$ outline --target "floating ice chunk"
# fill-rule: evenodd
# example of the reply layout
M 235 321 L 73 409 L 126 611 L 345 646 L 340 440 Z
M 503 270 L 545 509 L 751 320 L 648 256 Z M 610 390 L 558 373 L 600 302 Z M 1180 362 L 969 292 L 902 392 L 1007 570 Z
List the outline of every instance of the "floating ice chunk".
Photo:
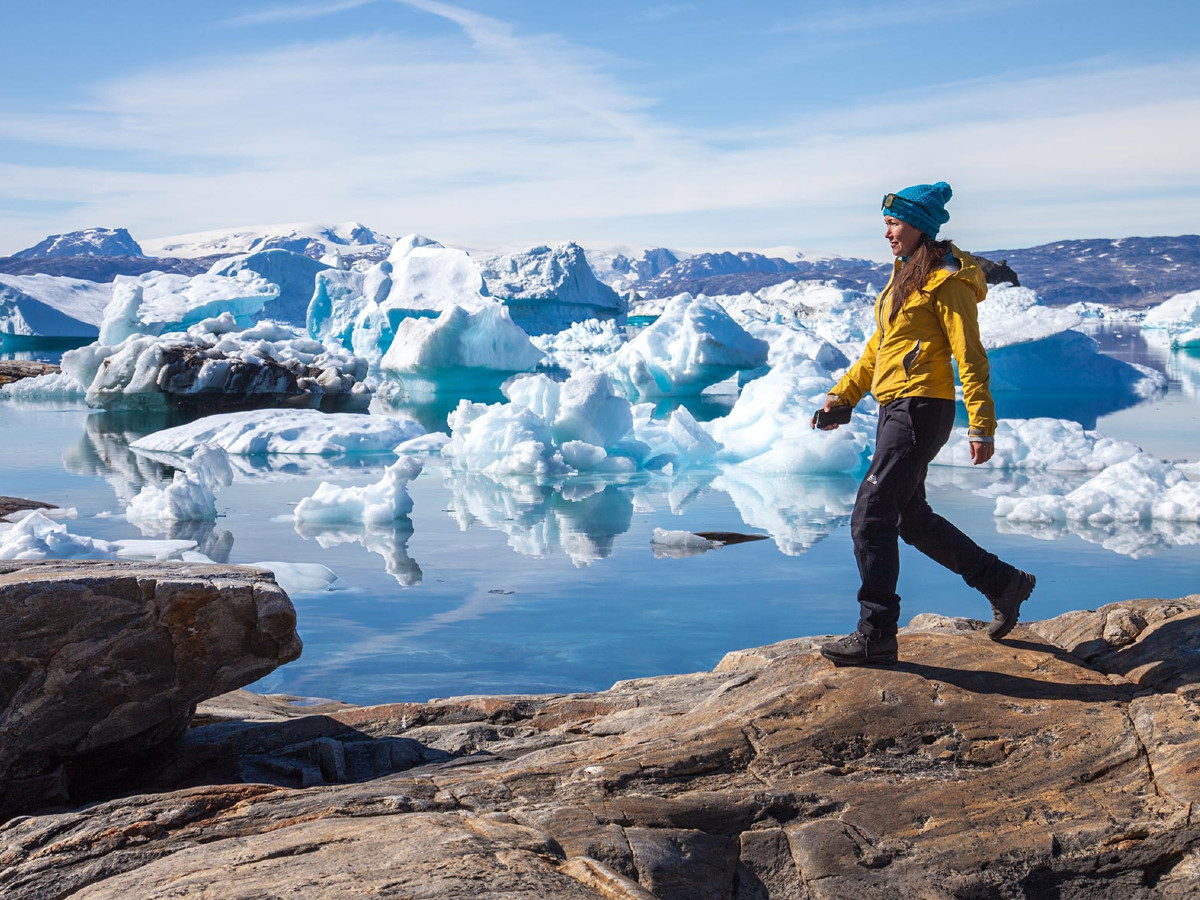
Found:
M 120 548 L 115 543 L 69 533 L 65 525 L 52 519 L 40 510 L 36 510 L 12 525 L 0 524 L 0 559 L 93 559 L 114 558 Z
M 720 541 L 709 540 L 689 531 L 675 530 L 667 530 L 657 527 L 652 531 L 651 542 L 654 558 L 683 558 L 701 554 L 711 550 L 723 548 L 724 544 Z
M 545 353 L 548 361 L 568 369 L 574 369 L 585 364 L 592 364 L 597 360 L 618 351 L 626 341 L 623 327 L 610 320 L 589 319 L 584 321 L 572 323 L 570 327 L 560 332 L 531 336 L 530 341 Z
M 685 407 L 676 408 L 666 420 L 653 418 L 653 404 L 646 403 L 633 407 L 634 419 L 633 433 L 637 440 L 647 448 L 643 455 L 642 465 L 647 469 L 676 471 L 684 467 L 710 465 L 723 447 Z
M 143 287 L 135 282 L 126 281 L 113 284 L 111 301 L 105 309 L 97 341 L 100 345 L 115 346 L 141 330 L 141 323 L 138 315 L 143 302 Z
M 554 440 L 560 444 L 573 440 L 583 441 L 603 447 L 615 445 L 629 433 L 633 420 L 630 403 L 615 393 L 612 382 L 607 375 L 593 372 L 581 372 L 573 375 L 565 382 L 556 382 L 541 374 L 517 379 L 504 391 L 513 403 L 527 407 L 547 422 Z
M 549 427 L 544 419 L 528 408 L 514 403 L 487 406 L 463 400 L 447 419 L 451 429 L 451 441 L 442 449 L 443 456 L 452 458 L 457 467 L 490 473 L 519 473 L 538 478 L 553 478 L 566 476 L 572 472 L 555 446 Z
M 407 417 L 386 417 L 341 413 L 324 413 L 314 410 L 279 410 L 267 409 L 215 415 L 151 434 L 133 442 L 130 446 L 137 450 L 190 454 L 201 444 L 208 443 L 222 448 L 230 454 L 313 454 L 326 456 L 391 452 L 398 444 L 426 433 L 421 425 Z
M 1159 520 L 1182 522 L 1200 522 L 1200 483 L 1191 482 L 1174 466 L 1142 452 L 1101 472 L 1065 496 L 1047 495 L 1016 498 L 1000 497 L 996 501 L 995 515 L 1018 523 L 1085 522 L 1092 525 L 1104 525 L 1114 522 L 1132 523 Z
M 610 375 L 618 386 L 631 396 L 656 397 L 699 394 L 707 387 L 723 380 L 740 370 L 760 367 L 767 362 L 767 344 L 749 334 L 731 318 L 719 304 L 703 296 L 696 298 L 683 294 L 668 303 L 661 316 L 614 355 L 601 362 L 599 367 Z
M 394 452 L 398 454 L 433 453 L 440 453 L 442 449 L 450 440 L 450 436 L 442 432 L 434 432 L 406 440 L 394 448 Z
M 305 326 L 308 307 L 314 294 L 316 275 L 330 267 L 326 263 L 287 249 L 270 249 L 217 261 L 209 271 L 210 275 L 236 277 L 242 271 L 252 272 L 278 288 L 278 296 L 264 305 L 261 316 L 299 327 Z
M 126 511 L 126 518 L 132 522 L 150 520 L 192 521 L 214 521 L 217 516 L 215 497 L 211 487 L 193 473 L 178 470 L 169 484 L 161 488 L 155 485 L 147 485 L 134 497 Z
M 28 403 L 83 402 L 86 395 L 85 387 L 69 374 L 59 372 L 15 381 L 0 387 L 0 399 Z
M 155 335 L 186 330 L 202 320 L 228 313 L 243 327 L 250 324 L 268 302 L 275 301 L 280 289 L 252 271 L 244 270 L 231 277 L 209 274 L 192 276 L 170 273 L 153 272 L 137 276 L 116 276 L 113 288 L 114 294 L 120 288 L 141 288 L 141 301 L 134 315 L 126 308 L 132 301 L 129 295 L 124 295 L 120 321 L 123 328 L 132 329 L 129 333 Z
M 244 329 L 230 313 L 193 324 L 186 332 L 163 335 L 133 334 L 114 346 L 95 343 L 63 354 L 62 371 L 87 388 L 86 400 L 90 406 L 109 408 L 163 408 L 169 404 L 186 405 L 203 396 L 209 408 L 215 403 L 230 405 L 267 402 L 319 404 L 327 399 L 366 405 L 371 394 L 363 383 L 367 369 L 366 361 L 339 350 L 332 350 L 288 327 L 267 321 Z M 111 334 L 120 335 L 130 323 L 114 314 Z
M 1042 306 L 1036 293 L 1028 288 L 1003 284 L 990 286 L 986 298 L 977 308 L 981 338 L 990 357 L 993 351 L 1003 347 L 1039 341 L 1076 327 L 1081 323 L 1079 315 L 1063 307 Z
M 176 471 L 171 482 L 165 487 L 148 484 L 134 497 L 126 511 L 126 518 L 133 523 L 154 520 L 179 521 L 211 521 L 217 517 L 215 493 L 217 487 L 230 485 L 233 476 L 228 456 L 224 450 L 211 444 L 201 444 L 193 453 L 185 469 Z
M 289 595 L 320 592 L 328 589 L 338 576 L 326 566 L 315 563 L 300 563 L 276 561 L 259 561 L 248 564 L 253 566 L 271 571 L 274 575 L 276 583 Z
M 850 365 L 851 360 L 839 349 L 804 326 L 797 323 L 784 323 L 764 322 L 750 318 L 739 320 L 749 333 L 768 344 L 769 348 L 767 364 L 771 369 L 789 368 L 810 359 L 831 373 Z
M 1047 418 L 1024 420 L 999 420 L 994 438 L 994 456 L 984 466 L 994 468 L 1040 469 L 1063 472 L 1099 471 L 1130 459 L 1142 452 L 1136 445 L 1106 437 L 1097 432 L 1086 430 L 1079 424 L 1070 420 Z M 972 467 L 967 429 L 956 429 L 934 462 L 934 465 Z
M 300 501 L 294 512 L 295 522 L 316 525 L 362 524 L 372 526 L 387 524 L 412 512 L 413 504 L 406 485 L 421 472 L 423 463 L 415 457 L 402 457 L 386 468 L 380 481 L 361 487 L 353 486 L 343 488 L 328 482 L 322 482 L 314 494 Z
M 1118 397 L 1150 397 L 1162 392 L 1167 388 L 1166 378 L 1159 372 L 1146 366 L 1127 363 L 1101 353 L 1095 340 L 1080 332 L 1068 330 L 1044 338 L 1022 343 L 1011 343 L 989 350 L 990 386 L 993 391 L 1030 391 L 1050 394 L 1080 392 Z
M 855 473 L 866 463 L 876 418 L 868 412 L 869 406 L 861 403 L 850 424 L 831 431 L 821 431 L 810 428 L 811 413 L 824 403 L 831 384 L 828 373 L 813 361 L 804 361 L 791 368 L 775 370 L 745 386 L 729 415 L 708 423 L 708 430 L 724 447 L 718 455 L 718 461 L 738 464 L 760 472 L 789 473 Z
M 553 247 L 539 246 L 515 254 L 481 258 L 479 265 L 489 292 L 507 305 L 513 318 L 527 333 L 535 335 L 560 331 L 572 324 L 589 319 L 611 319 L 622 325 L 626 314 L 626 303 L 617 292 L 596 278 L 583 250 L 576 244 L 569 242 Z
M 512 373 L 532 370 L 544 356 L 530 341 L 528 335 L 512 322 L 507 309 L 496 301 L 490 301 L 473 312 L 456 306 L 447 307 L 436 319 L 414 318 L 403 319 L 397 326 L 395 339 L 379 364 L 382 369 L 401 378 L 406 387 L 414 387 L 436 393 L 441 388 L 457 390 L 468 384 L 497 384 Z
M 1142 328 L 1151 331 L 1160 330 L 1165 331 L 1172 346 L 1177 347 L 1200 347 L 1200 291 L 1190 291 L 1170 298 L 1148 312 L 1142 321 Z
M 0 334 L 10 338 L 91 338 L 96 336 L 106 307 L 112 296 L 112 286 L 79 279 L 41 274 L 23 276 L 0 274 Z

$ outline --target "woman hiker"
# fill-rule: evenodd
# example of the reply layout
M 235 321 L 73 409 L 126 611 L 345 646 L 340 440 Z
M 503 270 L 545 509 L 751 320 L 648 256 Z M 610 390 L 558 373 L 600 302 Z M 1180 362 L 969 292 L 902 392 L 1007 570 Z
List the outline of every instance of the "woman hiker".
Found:
M 949 437 L 955 416 L 953 357 L 957 361 L 969 423 L 968 432 L 972 462 L 977 465 L 991 459 L 996 421 L 989 386 L 989 365 L 979 334 L 977 307 L 987 293 L 984 275 L 972 257 L 936 235 L 949 216 L 945 206 L 953 194 L 947 182 L 912 186 L 885 196 L 882 206 L 886 236 L 895 259 L 892 277 L 875 304 L 876 328 L 862 355 L 830 392 L 823 410 L 855 406 L 869 389 L 880 403 L 875 453 L 859 489 L 852 517 L 852 541 L 862 583 L 858 593 L 860 617 L 856 632 L 822 646 L 821 655 L 840 665 L 885 665 L 897 662 L 897 631 L 900 607 L 898 536 L 953 572 L 989 598 L 994 616 L 986 631 L 993 641 L 1005 637 L 1017 622 L 1020 607 L 1034 589 L 1035 578 L 986 551 L 928 506 L 925 483 L 928 466 Z

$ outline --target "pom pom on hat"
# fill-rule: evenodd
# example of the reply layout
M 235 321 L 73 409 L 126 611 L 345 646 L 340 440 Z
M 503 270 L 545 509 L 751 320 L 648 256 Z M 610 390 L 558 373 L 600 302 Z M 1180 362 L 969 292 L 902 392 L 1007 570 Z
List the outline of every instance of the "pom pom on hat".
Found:
M 933 184 L 924 184 L 907 187 L 900 191 L 885 197 L 882 213 L 915 226 L 935 239 L 941 226 L 949 220 L 949 215 L 944 206 L 952 197 L 952 188 L 947 182 L 938 182 Z

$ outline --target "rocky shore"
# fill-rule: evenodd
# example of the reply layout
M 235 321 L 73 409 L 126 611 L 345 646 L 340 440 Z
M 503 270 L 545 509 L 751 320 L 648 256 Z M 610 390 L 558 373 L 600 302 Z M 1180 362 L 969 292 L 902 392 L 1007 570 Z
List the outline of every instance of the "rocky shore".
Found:
M 182 737 L 167 732 L 202 680 L 211 688 L 249 677 L 298 653 L 278 589 L 257 570 L 100 573 L 62 562 L 22 576 L 37 590 L 15 588 L 13 564 L 6 564 L 2 675 L 6 790 L 17 771 L 51 778 L 50 755 L 71 770 L 64 733 L 93 747 L 106 729 L 129 747 L 112 722 L 136 720 L 125 692 L 139 694 L 159 732 L 106 779 L 92 765 L 85 802 L 52 793 L 7 795 L 25 808 L 0 827 L 0 896 L 29 900 L 121 898 L 640 898 L 718 900 L 761 898 L 1183 898 L 1200 894 L 1200 827 L 1192 807 L 1200 795 L 1200 597 L 1138 600 L 1022 625 L 1006 643 L 992 644 L 967 620 L 921 616 L 901 633 L 901 663 L 896 669 L 835 669 L 817 655 L 813 638 L 731 653 L 711 672 L 641 679 L 589 694 L 460 698 L 362 708 L 232 692 L 201 703 Z M 120 614 L 119 603 L 99 603 L 99 575 L 114 577 L 148 611 L 143 635 L 174 647 L 158 657 L 162 670 L 193 672 L 146 694 L 151 676 L 135 650 L 99 651 L 132 629 L 61 599 L 66 585 L 89 581 L 93 605 Z M 61 615 L 84 623 L 49 657 L 15 651 L 13 627 L 47 638 L 66 619 L 30 624 L 31 597 L 57 593 Z M 29 724 L 56 693 L 73 711 L 41 731 Z M 228 661 L 197 678 L 196 659 L 217 656 Z M 33 670 L 55 674 L 36 678 L 42 705 L 28 702 Z M 42 754 L 14 751 L 32 732 Z M 235 665 L 249 646 L 258 662 Z M 27 619 L 13 624 L 18 595 Z

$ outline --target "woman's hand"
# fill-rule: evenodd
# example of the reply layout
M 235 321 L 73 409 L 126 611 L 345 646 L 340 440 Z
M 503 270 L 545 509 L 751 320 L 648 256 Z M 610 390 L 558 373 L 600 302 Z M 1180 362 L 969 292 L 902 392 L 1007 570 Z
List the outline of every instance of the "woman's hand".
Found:
M 838 400 L 831 396 L 827 398 L 823 408 L 823 412 L 828 412 L 839 405 Z M 839 425 L 835 423 L 823 426 L 819 429 L 825 431 L 838 429 Z M 810 428 L 816 428 L 815 417 L 810 422 Z
M 970 441 L 970 452 L 973 464 L 978 465 L 986 462 L 993 456 L 994 450 L 994 443 L 990 442 L 974 441 Z

